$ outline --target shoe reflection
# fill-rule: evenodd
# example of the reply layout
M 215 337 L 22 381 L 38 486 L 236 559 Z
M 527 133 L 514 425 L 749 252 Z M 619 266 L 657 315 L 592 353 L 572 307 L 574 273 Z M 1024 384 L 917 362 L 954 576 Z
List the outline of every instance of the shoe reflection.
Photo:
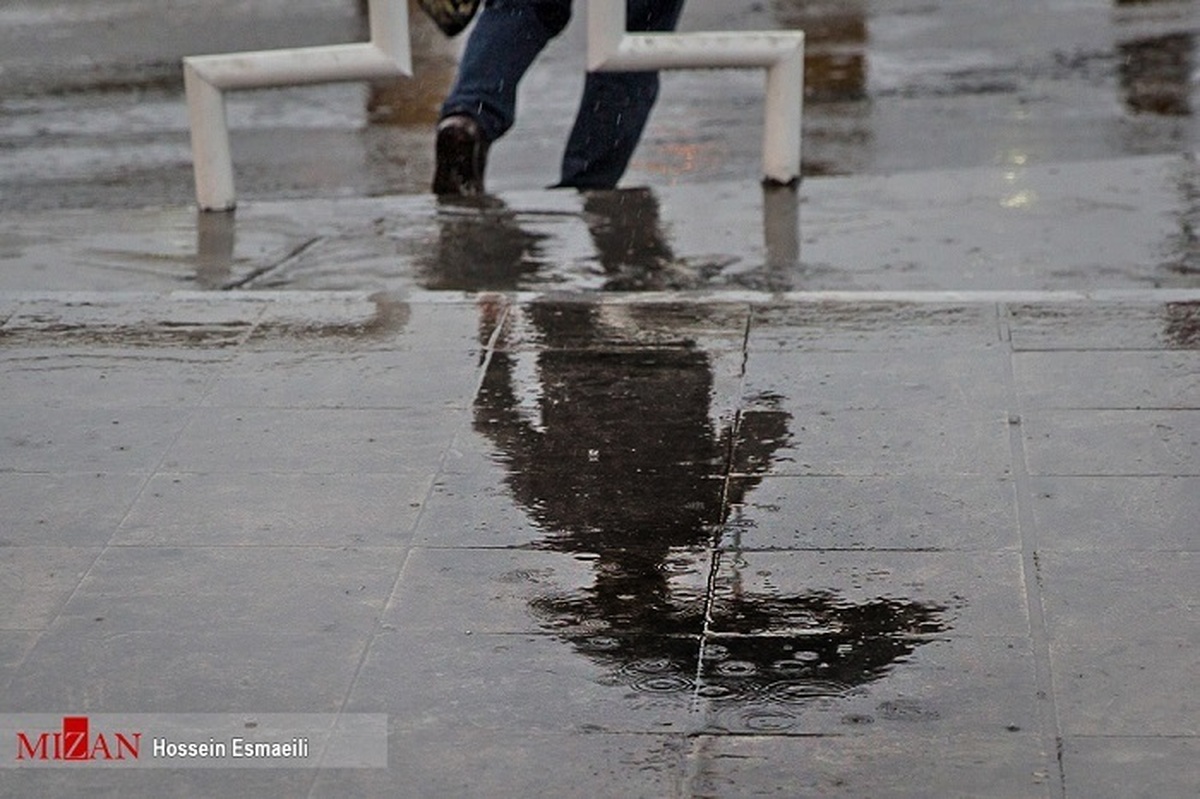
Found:
M 528 232 L 515 213 L 501 199 L 489 195 L 467 196 L 447 195 L 437 198 L 437 235 L 425 255 L 418 256 L 415 263 L 418 280 L 424 288 L 431 290 L 470 291 L 514 291 L 526 287 L 546 265 L 542 247 L 547 235 Z
M 437 199 L 436 233 L 415 260 L 417 279 L 425 289 L 481 292 L 554 289 L 580 289 L 590 291 L 663 291 L 731 287 L 776 291 L 793 290 L 802 279 L 799 238 L 800 199 L 794 188 L 762 189 L 762 231 L 764 242 L 761 259 L 715 254 L 682 258 L 673 246 L 657 194 L 649 188 L 587 191 L 566 201 L 561 194 L 543 208 L 515 209 L 498 196 L 443 196 Z

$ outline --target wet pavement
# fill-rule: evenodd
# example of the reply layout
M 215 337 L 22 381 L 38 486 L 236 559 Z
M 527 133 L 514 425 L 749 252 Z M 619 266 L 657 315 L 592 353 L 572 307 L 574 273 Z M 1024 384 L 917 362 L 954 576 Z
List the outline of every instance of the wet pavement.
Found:
M 0 796 L 768 796 L 1193 797 L 1200 783 L 1200 714 L 1196 706 L 1200 445 L 1200 175 L 1194 152 L 1194 3 L 1048 2 L 1018 15 L 981 3 L 708 4 L 693 0 L 697 27 L 758 27 L 800 20 L 820 43 L 810 51 L 809 176 L 796 193 L 757 185 L 757 136 L 742 137 L 760 76 L 677 76 L 682 105 L 663 104 L 628 190 L 584 194 L 540 191 L 557 134 L 522 137 L 496 160 L 496 196 L 460 202 L 422 196 L 427 154 L 395 162 L 397 140 L 424 154 L 427 130 L 377 122 L 390 99 L 323 88 L 255 94 L 233 105 L 253 129 L 237 160 L 242 203 L 234 215 L 195 212 L 171 66 L 181 42 L 264 47 L 299 33 L 338 42 L 361 23 L 351 3 L 290 2 L 297 28 L 246 25 L 230 40 L 225 20 L 252 14 L 244 3 L 177 4 L 161 19 L 134 0 L 83 13 L 55 0 L 30 0 L 0 9 L 1 84 L 29 89 L 4 95 L 0 183 L 0 726 L 15 714 L 388 714 L 387 769 L 20 768 L 0 749 Z M 92 74 L 111 76 L 104 93 L 67 84 L 29 41 L 10 49 L 13 29 L 54 26 L 46 53 L 96 39 Z M 126 18 L 154 33 L 111 56 Z M 298 173 L 292 160 L 319 147 L 338 156 Z M 251 16 L 272 20 L 285 4 L 262 2 Z
M 582 195 L 572 191 L 510 192 L 477 200 L 406 196 L 243 203 L 235 215 L 199 213 L 188 206 L 105 212 L 76 211 L 8 213 L 0 239 L 0 291 L 81 290 L 160 291 L 201 289 L 372 290 L 408 297 L 434 292 L 861 291 L 985 291 L 1195 288 L 1200 270 L 1200 168 L 1192 154 L 1036 166 L 970 169 L 809 180 L 800 192 L 759 188 L 754 182 L 721 182 L 631 189 Z
M 1190 0 L 1045 0 L 1007 5 L 981 0 L 689 0 L 681 25 L 684 30 L 803 28 L 807 33 L 804 169 L 808 175 L 876 174 L 961 167 L 1038 165 L 1139 155 L 1179 153 L 1200 141 L 1197 39 L 1200 35 L 1200 6 Z M 70 0 L 9 0 L 0 11 L 0 210 L 187 205 L 192 199 L 191 164 L 179 58 L 190 54 L 343 42 L 366 37 L 360 0 L 173 0 L 125 0 L 86 5 Z M 418 19 L 417 79 L 397 86 L 336 85 L 231 93 L 228 102 L 239 193 L 244 200 L 424 193 L 432 174 L 432 115 L 453 74 L 453 51 Z M 662 97 L 626 182 L 631 186 L 749 179 L 760 170 L 762 75 L 736 72 L 666 74 Z M 544 54 L 522 84 L 518 124 L 491 156 L 490 182 L 495 191 L 533 190 L 553 183 L 582 83 L 583 24 L 579 18 Z
M 245 203 L 233 216 L 174 209 L 11 214 L 6 218 L 0 335 L 3 404 L 0 659 L 1 712 L 387 713 L 389 769 L 0 770 L 0 795 L 623 796 L 1190 796 L 1197 784 L 1197 518 L 1200 511 L 1200 294 L 1195 264 L 1193 158 L 1174 156 L 1037 167 L 808 180 L 797 195 L 734 182 L 598 193 L 511 192 L 471 204 L 407 197 Z M 715 197 L 725 210 L 716 221 L 696 223 Z

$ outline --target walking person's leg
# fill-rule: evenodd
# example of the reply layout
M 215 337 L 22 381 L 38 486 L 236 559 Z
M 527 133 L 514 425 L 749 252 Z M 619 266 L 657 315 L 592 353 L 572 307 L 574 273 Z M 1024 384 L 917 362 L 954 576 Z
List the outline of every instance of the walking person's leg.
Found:
M 455 83 L 443 104 L 437 138 L 437 163 L 433 191 L 439 194 L 472 194 L 482 192 L 487 150 L 490 144 L 509 130 L 515 119 L 518 84 L 533 61 L 549 41 L 563 30 L 570 17 L 571 0 L 487 0 L 468 39 Z
M 586 76 L 584 93 L 564 155 L 559 186 L 581 188 L 613 188 L 624 173 L 641 136 L 658 94 L 659 82 L 657 71 L 590 73 Z M 630 32 L 667 32 L 675 29 L 685 0 L 627 0 L 627 24 Z

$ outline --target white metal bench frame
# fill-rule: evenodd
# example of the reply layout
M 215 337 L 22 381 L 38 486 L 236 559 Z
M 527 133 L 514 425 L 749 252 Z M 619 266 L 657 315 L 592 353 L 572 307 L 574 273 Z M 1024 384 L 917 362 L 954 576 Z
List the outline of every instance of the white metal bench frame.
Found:
M 403 0 L 368 0 L 370 41 L 362 43 L 185 57 L 183 62 L 198 207 L 206 211 L 230 211 L 236 206 L 236 199 L 224 91 L 233 90 L 413 76 L 407 1 Z M 761 68 L 767 71 L 763 144 L 763 174 L 767 183 L 792 184 L 800 177 L 804 34 L 800 32 L 627 33 L 625 0 L 588 0 L 587 19 L 588 70 L 597 71 L 733 68 Z
M 805 33 L 799 31 L 663 33 L 628 33 L 625 0 L 588 0 L 588 69 L 592 71 L 761 68 L 767 71 L 763 141 L 763 175 L 769 183 L 791 184 L 800 178 Z

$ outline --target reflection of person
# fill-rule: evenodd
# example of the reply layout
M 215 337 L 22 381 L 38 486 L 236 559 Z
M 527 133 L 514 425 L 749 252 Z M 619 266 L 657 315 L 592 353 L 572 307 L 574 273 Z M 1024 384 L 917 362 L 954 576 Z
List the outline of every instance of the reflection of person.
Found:
M 443 105 L 436 140 L 437 165 L 432 190 L 438 194 L 482 194 L 488 147 L 510 129 L 515 119 L 518 82 L 543 48 L 564 29 L 571 15 L 571 0 L 487 0 L 468 39 L 455 84 Z M 559 186 L 581 188 L 613 188 L 623 175 L 657 96 L 659 83 L 656 71 L 588 73 L 584 93 L 562 162 Z M 631 31 L 671 31 L 676 26 L 684 0 L 627 0 L 628 26 Z
M 623 325 L 641 326 L 638 314 L 645 311 L 648 322 L 656 310 L 632 308 L 628 319 L 609 320 L 601 307 L 586 303 L 535 304 L 526 311 L 547 348 L 536 357 L 541 389 L 535 420 L 521 405 L 513 389 L 517 358 L 504 350 L 494 353 L 476 404 L 477 428 L 501 448 L 510 471 L 509 483 L 518 502 L 553 536 L 548 546 L 627 558 L 635 548 L 657 563 L 674 547 L 703 546 L 723 519 L 723 508 L 738 499 L 755 478 L 747 477 L 727 486 L 722 478 L 730 471 L 747 476 L 767 468 L 773 452 L 786 442 L 788 414 L 765 409 L 738 421 L 741 435 L 735 446 L 733 425 L 716 426 L 708 413 L 714 380 L 709 355 L 684 339 L 667 346 L 630 348 L 622 345 Z
M 473 197 L 439 197 L 437 238 L 419 252 L 415 260 L 423 287 L 434 290 L 503 291 L 526 289 L 555 280 L 554 266 L 545 251 L 548 235 L 525 229 L 521 212 L 512 210 L 501 198 L 491 196 Z M 612 191 L 590 192 L 584 197 L 582 218 L 596 247 L 596 259 L 604 277 L 603 289 L 607 291 L 683 289 L 698 287 L 702 277 L 680 267 L 661 226 L 658 200 L 650 189 L 627 189 Z M 539 214 L 535 210 L 527 215 L 536 218 Z
M 415 259 L 419 278 L 424 288 L 437 291 L 511 291 L 526 288 L 525 281 L 533 282 L 547 259 L 542 250 L 546 237 L 524 229 L 516 213 L 499 197 L 445 197 L 438 200 L 436 240 L 422 243 Z
M 663 692 L 687 693 L 702 683 L 706 697 L 738 700 L 769 689 L 780 702 L 798 702 L 836 694 L 885 675 L 893 664 L 941 629 L 940 607 L 886 596 L 855 604 L 827 591 L 782 595 L 748 591 L 718 580 L 711 594 L 676 577 L 693 569 L 695 553 L 718 545 L 727 510 L 753 490 L 788 437 L 790 415 L 775 408 L 771 396 L 756 397 L 751 409 L 715 422 L 709 412 L 714 383 L 710 356 L 685 337 L 656 346 L 629 347 L 625 335 L 636 335 L 659 310 L 624 308 L 627 318 L 608 319 L 603 305 L 536 302 L 524 311 L 544 348 L 537 357 L 540 393 L 533 407 L 516 392 L 519 356 L 501 347 L 494 352 L 475 404 L 475 427 L 496 445 L 513 498 L 546 533 L 540 547 L 587 557 L 595 570 L 594 584 L 570 594 L 538 596 L 530 607 L 540 622 L 591 658 L 613 670 L 613 679 Z
M 582 303 L 538 304 L 528 307 L 531 322 L 549 347 L 537 356 L 542 391 L 534 414 L 521 405 L 514 390 L 517 358 L 502 350 L 494 353 L 476 402 L 476 428 L 498 446 L 509 470 L 507 481 L 516 500 L 548 534 L 544 547 L 596 556 L 595 611 L 606 615 L 623 608 L 645 623 L 670 605 L 669 576 L 662 567 L 674 551 L 707 546 L 724 519 L 724 513 L 758 478 L 749 477 L 726 484 L 724 474 L 761 472 L 787 437 L 787 413 L 766 410 L 740 422 L 741 439 L 735 442 L 734 425 L 715 425 L 708 412 L 714 381 L 708 354 L 683 340 L 672 346 L 630 349 L 619 345 L 623 333 L 607 324 L 600 307 Z
M 705 697 L 736 699 L 764 690 L 785 703 L 832 695 L 882 676 L 897 661 L 941 628 L 940 607 L 888 597 L 853 603 L 826 591 L 780 595 L 715 584 L 712 597 L 676 578 L 694 572 L 695 555 L 718 546 L 729 510 L 756 487 L 789 437 L 789 417 L 771 396 L 756 396 L 736 414 L 711 412 L 715 381 L 711 355 L 696 344 L 694 332 L 728 324 L 727 309 L 539 301 L 504 316 L 493 302 L 481 301 L 481 342 L 493 349 L 474 404 L 475 428 L 495 445 L 511 495 L 545 533 L 538 546 L 587 558 L 595 571 L 594 584 L 566 595 L 540 595 L 529 609 L 548 629 L 612 672 L 613 679 L 672 693 L 703 689 Z M 441 199 L 437 240 L 418 261 L 422 285 L 443 290 L 520 289 L 546 259 L 544 235 L 522 229 L 520 215 L 494 197 Z M 652 191 L 589 192 L 583 212 L 607 288 L 627 290 L 672 286 L 675 256 L 661 227 Z M 536 345 L 535 386 L 522 376 L 528 346 Z M 507 337 L 528 323 L 514 342 Z
M 604 580 L 597 579 L 597 589 L 581 595 L 538 596 L 531 604 L 533 613 L 544 624 L 595 661 L 612 668 L 615 679 L 635 686 L 653 680 L 659 692 L 685 693 L 698 689 L 709 699 L 776 701 L 791 704 L 826 696 L 837 696 L 883 677 L 902 659 L 947 629 L 941 618 L 945 607 L 887 596 L 856 603 L 830 592 L 813 591 L 783 596 L 768 593 L 732 592 L 719 585 L 711 604 L 704 595 L 650 594 L 631 581 L 624 582 L 626 593 L 617 598 L 600 593 Z M 647 599 L 656 600 L 648 607 L 643 606 Z
M 798 194 L 787 188 L 768 187 L 763 196 L 765 263 L 759 265 L 723 256 L 699 258 L 678 255 L 671 244 L 655 192 L 645 187 L 583 193 L 581 214 L 510 208 L 503 199 L 491 195 L 438 197 L 436 236 L 420 240 L 413 254 L 422 286 L 434 290 L 489 291 L 525 290 L 582 280 L 592 287 L 599 276 L 603 291 L 644 291 L 691 290 L 723 283 L 772 292 L 796 289 L 799 270 Z M 564 257 L 560 244 L 577 246 L 579 239 L 569 236 L 577 219 L 586 225 L 595 249 L 595 257 Z

